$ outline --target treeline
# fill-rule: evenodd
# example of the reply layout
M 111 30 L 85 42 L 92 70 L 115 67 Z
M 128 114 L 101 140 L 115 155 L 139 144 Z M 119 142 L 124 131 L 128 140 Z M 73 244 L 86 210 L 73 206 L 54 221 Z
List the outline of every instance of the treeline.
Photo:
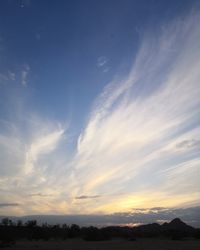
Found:
M 188 226 L 188 228 L 165 228 L 155 223 L 143 226 L 135 227 L 128 227 L 112 226 L 100 228 L 94 227 L 93 226 L 87 227 L 81 227 L 75 224 L 69 225 L 65 224 L 61 225 L 48 225 L 47 223 L 40 225 L 38 225 L 36 220 L 30 220 L 24 223 L 20 220 L 14 222 L 8 218 L 3 218 L 0 224 L 0 243 L 4 245 L 8 243 L 13 243 L 17 240 L 23 239 L 34 240 L 42 240 L 59 239 L 66 240 L 72 238 L 81 238 L 85 240 L 92 241 L 107 240 L 118 237 L 133 240 L 140 237 L 157 237 L 164 236 L 169 237 L 173 239 L 181 239 L 185 237 L 194 237 L 200 240 L 200 230 L 192 228 Z

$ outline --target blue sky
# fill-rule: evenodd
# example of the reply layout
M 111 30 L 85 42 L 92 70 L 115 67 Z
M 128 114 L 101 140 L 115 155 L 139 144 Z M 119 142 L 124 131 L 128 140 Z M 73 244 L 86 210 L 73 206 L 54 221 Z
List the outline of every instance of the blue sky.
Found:
M 199 205 L 200 197 L 199 177 L 200 121 L 200 90 L 199 79 L 200 55 L 199 6 L 198 1 L 110 1 L 69 1 L 5 0 L 0 2 L 0 190 L 0 214 L 20 215 L 37 214 L 106 214 L 158 207 L 173 209 L 193 207 Z

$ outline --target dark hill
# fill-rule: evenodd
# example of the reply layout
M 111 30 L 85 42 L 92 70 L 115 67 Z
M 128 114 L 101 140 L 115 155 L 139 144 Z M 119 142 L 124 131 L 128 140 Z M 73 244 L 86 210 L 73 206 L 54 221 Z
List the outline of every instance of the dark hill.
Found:
M 182 221 L 180 220 L 182 219 L 176 218 L 174 219 L 170 222 L 169 223 L 165 223 L 162 225 L 161 226 L 163 230 L 173 230 L 186 231 L 190 231 L 194 230 L 194 228 L 188 225 Z
M 150 232 L 154 231 L 152 232 L 159 231 L 161 230 L 161 226 L 157 223 L 153 223 L 151 224 L 141 225 L 137 227 L 136 226 L 136 230 L 142 231 L 145 232 Z
M 180 238 L 194 235 L 195 231 L 195 229 L 182 221 L 178 218 L 176 218 L 171 221 L 172 222 L 162 224 L 162 225 L 155 223 L 143 225 L 133 228 L 133 231 L 135 236 L 144 237 L 154 237 L 163 235 L 174 238 Z

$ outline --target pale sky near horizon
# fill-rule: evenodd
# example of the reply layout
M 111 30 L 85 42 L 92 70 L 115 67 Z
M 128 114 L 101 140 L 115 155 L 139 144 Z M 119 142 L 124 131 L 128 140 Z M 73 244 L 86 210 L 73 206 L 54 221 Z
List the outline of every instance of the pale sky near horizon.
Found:
M 0 215 L 61 214 L 106 214 L 131 211 L 156 207 L 173 208 L 185 208 L 200 206 L 200 46 L 200 6 L 198 1 L 176 0 L 178 1 L 138 0 L 77 1 L 1 0 L 0 5 Z

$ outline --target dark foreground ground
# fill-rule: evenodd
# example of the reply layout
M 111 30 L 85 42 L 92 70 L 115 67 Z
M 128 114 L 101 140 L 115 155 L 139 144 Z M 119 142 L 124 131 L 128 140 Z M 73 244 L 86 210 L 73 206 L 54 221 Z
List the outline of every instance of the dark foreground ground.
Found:
M 120 250 L 177 250 L 200 250 L 200 240 L 187 239 L 187 240 L 178 241 L 165 239 L 137 239 L 136 241 L 120 240 L 121 239 L 106 241 L 95 242 L 80 240 L 82 239 L 70 239 L 65 241 L 60 240 L 56 241 L 57 240 L 43 241 L 17 241 L 15 245 L 3 249 L 18 250 L 28 249 L 33 250 L 33 249 L 44 250 L 115 250 L 113 249 Z

